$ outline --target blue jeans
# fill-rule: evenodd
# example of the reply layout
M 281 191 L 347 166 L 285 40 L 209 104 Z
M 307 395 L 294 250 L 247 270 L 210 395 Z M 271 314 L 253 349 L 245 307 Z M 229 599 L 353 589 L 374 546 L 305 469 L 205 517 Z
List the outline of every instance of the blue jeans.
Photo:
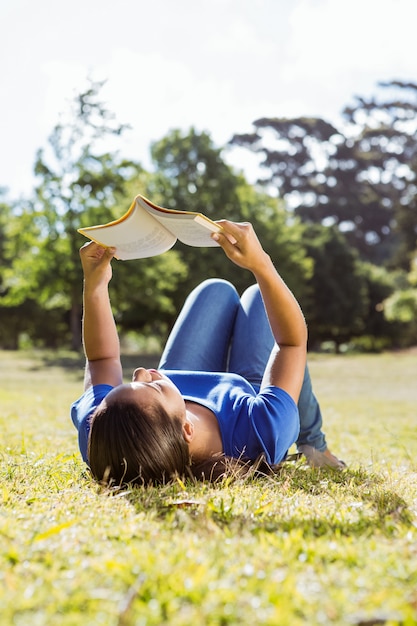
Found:
M 195 288 L 188 297 L 169 336 L 159 364 L 159 369 L 173 369 L 193 371 L 230 372 L 241 375 L 258 390 L 272 349 L 275 344 L 258 285 L 253 285 L 246 290 L 240 298 L 234 286 L 227 281 L 220 279 L 208 279 Z M 324 434 L 321 430 L 322 424 L 322 417 L 319 405 L 313 391 L 307 366 L 298 404 L 300 419 L 300 432 L 297 445 L 308 444 L 321 451 L 327 448 Z

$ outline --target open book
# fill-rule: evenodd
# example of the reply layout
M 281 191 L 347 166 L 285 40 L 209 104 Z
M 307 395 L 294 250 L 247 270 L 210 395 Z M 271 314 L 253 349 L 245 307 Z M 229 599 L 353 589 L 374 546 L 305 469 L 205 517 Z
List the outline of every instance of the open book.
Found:
M 220 231 L 221 227 L 201 213 L 167 209 L 154 204 L 139 194 L 134 200 L 127 213 L 117 220 L 105 224 L 77 229 L 80 233 L 92 240 L 106 247 L 116 247 L 115 257 L 124 260 L 144 258 L 159 255 L 171 248 L 177 240 L 185 244 L 198 247 L 215 246 L 220 245 L 211 238 L 211 233 Z

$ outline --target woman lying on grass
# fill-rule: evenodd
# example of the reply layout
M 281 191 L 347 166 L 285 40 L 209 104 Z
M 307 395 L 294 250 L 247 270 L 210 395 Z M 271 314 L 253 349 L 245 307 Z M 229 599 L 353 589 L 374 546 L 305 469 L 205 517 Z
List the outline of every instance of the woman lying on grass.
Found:
M 296 300 L 275 269 L 270 258 L 263 249 L 251 225 L 226 221 L 220 221 L 224 231 L 213 235 L 229 258 L 237 265 L 252 272 L 257 283 L 245 291 L 240 299 L 232 284 L 220 279 L 206 280 L 190 294 L 166 344 L 158 370 L 139 368 L 133 372 L 132 382 L 123 385 L 118 336 L 109 300 L 108 285 L 112 275 L 111 262 L 115 251 L 90 242 L 80 249 L 84 278 L 83 340 L 86 357 L 85 393 L 72 405 L 71 416 L 79 434 L 80 451 L 96 479 L 109 485 L 163 483 L 177 475 L 211 479 L 242 463 L 272 466 L 282 462 L 294 441 L 312 466 L 346 467 L 328 449 L 321 428 L 322 422 L 320 409 L 312 390 L 306 362 L 307 331 L 304 317 Z

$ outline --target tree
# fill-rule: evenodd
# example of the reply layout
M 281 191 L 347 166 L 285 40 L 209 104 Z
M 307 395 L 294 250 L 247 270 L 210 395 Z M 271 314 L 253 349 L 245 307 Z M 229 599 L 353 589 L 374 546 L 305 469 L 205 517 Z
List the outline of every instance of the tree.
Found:
M 355 145 L 334 126 L 319 118 L 299 118 L 291 119 L 263 118 L 254 122 L 255 132 L 248 135 L 235 135 L 232 139 L 232 144 L 247 147 L 263 155 L 261 166 L 268 173 L 259 182 L 269 189 L 275 188 L 278 193 L 304 222 L 337 226 L 346 236 L 349 242 L 357 248 L 365 258 L 373 260 L 380 249 L 375 247 L 376 240 L 379 244 L 383 237 L 383 228 L 387 221 L 384 208 L 379 212 L 374 209 L 378 199 L 365 181 L 360 180 L 359 156 L 356 152 Z
M 289 216 L 279 201 L 251 187 L 241 175 L 234 172 L 224 161 L 221 150 L 215 147 L 209 135 L 191 129 L 187 134 L 175 129 L 161 140 L 152 145 L 151 152 L 157 173 L 150 188 L 151 198 L 170 208 L 202 212 L 214 220 L 222 218 L 238 221 L 251 221 L 264 246 L 274 259 L 279 260 L 279 269 L 293 289 L 303 294 L 310 265 L 305 256 L 305 250 L 296 233 L 298 224 L 286 224 Z M 253 277 L 232 264 L 218 248 L 195 249 L 178 243 L 176 247 L 187 268 L 187 276 L 181 283 L 176 295 L 176 309 L 180 307 L 188 292 L 204 278 L 219 276 L 228 279 L 241 291 L 253 282 Z
M 377 208 L 382 216 L 385 211 L 387 217 L 382 231 L 393 241 L 395 247 L 389 259 L 391 266 L 409 270 L 414 251 L 417 245 L 417 84 L 400 81 L 391 81 L 386 83 L 379 83 L 380 93 L 371 99 L 356 98 L 356 104 L 345 108 L 343 115 L 350 128 L 356 129 L 353 141 L 355 151 L 362 155 L 361 170 L 361 179 L 374 193 L 378 201 Z
M 304 221 L 328 225 L 335 224 L 346 236 L 349 243 L 358 249 L 362 258 L 380 264 L 395 259 L 398 265 L 399 255 L 394 253 L 401 242 L 403 262 L 405 249 L 408 264 L 410 254 L 415 247 L 417 232 L 415 203 L 416 189 L 417 119 L 416 84 L 394 82 L 380 85 L 381 90 L 388 89 L 388 95 L 377 100 L 357 98 L 356 104 L 345 108 L 340 129 L 319 118 L 298 118 L 292 119 L 264 118 L 254 121 L 254 133 L 234 135 L 231 145 L 247 148 L 262 156 L 261 166 L 267 174 L 259 181 L 269 189 L 274 188 Z M 390 97 L 394 88 L 400 91 L 400 98 Z
M 127 127 L 115 121 L 115 117 L 99 99 L 99 93 L 104 83 L 90 82 L 88 88 L 74 98 L 68 121 L 57 123 L 49 139 L 50 151 L 48 157 L 43 149 L 38 152 L 35 168 L 35 173 L 39 181 L 37 186 L 33 212 L 41 222 L 42 239 L 39 254 L 43 262 L 37 262 L 37 283 L 41 288 L 40 294 L 45 306 L 52 306 L 59 296 L 63 305 L 70 310 L 71 345 L 75 350 L 80 344 L 80 329 L 81 307 L 80 285 L 82 280 L 78 252 L 81 239 L 76 230 L 80 225 L 108 219 L 117 193 L 122 193 L 125 181 L 141 168 L 137 164 L 121 159 L 115 151 L 102 151 L 112 138 L 120 136 Z
M 202 212 L 213 220 L 224 218 L 234 220 L 241 220 L 240 205 L 237 191 L 238 181 L 231 169 L 222 158 L 220 149 L 215 148 L 208 133 L 199 133 L 192 128 L 184 134 L 179 130 L 174 130 L 161 140 L 152 144 L 151 154 L 157 174 L 154 179 L 154 190 L 151 196 L 170 208 Z M 190 290 L 204 278 L 229 275 L 231 280 L 237 279 L 239 289 L 244 286 L 245 280 L 240 274 L 238 278 L 219 248 L 193 248 L 177 242 L 176 247 L 187 268 L 187 275 L 182 282 L 175 302 L 178 308 Z
M 140 188 L 146 188 L 150 176 L 138 163 L 122 159 L 116 150 L 111 148 L 128 127 L 116 121 L 114 116 L 100 100 L 100 93 L 103 83 L 90 81 L 87 89 L 74 97 L 68 112 L 53 129 L 46 148 L 38 151 L 35 168 L 37 183 L 33 199 L 19 203 L 17 225 L 12 237 L 14 257 L 9 293 L 10 305 L 19 306 L 35 302 L 43 314 L 44 323 L 34 329 L 33 342 L 42 338 L 45 345 L 70 344 L 75 350 L 80 348 L 82 275 L 78 249 L 86 240 L 76 232 L 79 226 L 106 222 L 123 214 Z M 158 306 L 163 310 L 174 310 L 168 294 L 176 288 L 176 277 L 183 274 L 184 269 L 175 252 L 170 252 L 170 260 L 150 259 L 140 273 L 131 266 L 115 262 L 115 279 L 110 286 L 116 296 L 114 309 L 121 326 L 130 327 L 129 315 L 136 315 L 139 327 L 146 324 L 145 314 L 151 319 Z M 144 293 L 147 297 L 145 306 L 143 297 L 140 306 L 137 301 Z M 26 319 L 28 333 L 31 325 Z
M 0 306 L 0 345 L 4 348 L 16 348 L 18 340 L 18 332 L 16 328 L 16 324 L 18 316 L 16 307 L 11 306 L 7 301 L 7 295 L 9 290 L 8 281 L 8 272 L 11 265 L 10 255 L 8 253 L 8 234 L 13 219 L 12 208 L 5 198 L 6 190 L 0 189 L 0 197 L 4 196 L 0 203 Z
M 364 321 L 368 308 L 368 295 L 364 278 L 362 274 L 357 252 L 349 246 L 343 235 L 334 227 L 324 227 L 320 225 L 310 225 L 305 228 L 305 240 L 308 253 L 315 263 L 311 283 L 313 294 L 313 302 L 308 312 L 305 311 L 309 330 L 309 343 L 311 348 L 320 346 L 323 341 L 332 341 L 337 352 L 341 344 L 350 340 L 352 336 L 362 334 L 365 325 Z
M 396 290 L 387 297 L 383 304 L 386 319 L 395 325 L 396 331 L 395 338 L 398 346 L 403 347 L 409 347 L 417 344 L 417 251 L 414 251 L 410 262 L 411 269 L 405 277 L 401 274 L 401 279 Z
M 41 308 L 35 298 L 26 298 L 16 297 L 14 290 L 16 279 L 13 266 L 22 249 L 16 246 L 17 240 L 14 234 L 19 233 L 19 242 L 33 243 L 33 234 L 30 222 L 15 213 L 15 205 L 5 200 L 0 203 L 0 346 L 4 349 L 18 349 L 21 335 L 30 335 L 36 328 L 36 332 L 47 330 Z
M 6 252 L 7 240 L 7 230 L 12 218 L 12 209 L 9 203 L 1 197 L 5 194 L 5 190 L 0 189 L 0 292 L 1 296 L 4 296 L 6 290 L 5 281 L 5 276 L 4 276 L 6 268 L 10 263 Z
M 51 317 L 55 311 L 70 331 L 71 346 L 77 350 L 80 345 L 81 293 L 82 278 L 78 250 L 83 241 L 76 229 L 81 225 L 109 219 L 116 194 L 122 193 L 125 181 L 141 170 L 138 164 L 121 159 L 117 152 L 105 150 L 114 138 L 119 136 L 126 130 L 126 126 L 117 123 L 114 116 L 99 99 L 99 93 L 103 83 L 90 81 L 86 90 L 76 96 L 72 102 L 67 117 L 63 116 L 50 135 L 47 149 L 38 150 L 35 167 L 37 182 L 33 199 L 20 204 L 19 224 L 29 223 L 29 230 L 15 233 L 14 242 L 20 253 L 15 258 L 13 270 L 15 279 L 11 295 L 16 301 L 35 300 L 43 308 L 45 315 Z M 60 329 L 61 342 L 65 343 L 68 336 L 54 320 L 53 328 Z

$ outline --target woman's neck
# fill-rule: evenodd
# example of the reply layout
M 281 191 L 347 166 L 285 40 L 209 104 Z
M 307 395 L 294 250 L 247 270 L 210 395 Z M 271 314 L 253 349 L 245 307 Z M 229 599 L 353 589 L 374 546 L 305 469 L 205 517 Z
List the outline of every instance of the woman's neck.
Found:
M 186 401 L 187 419 L 192 423 L 194 430 L 193 438 L 189 444 L 190 455 L 193 457 L 194 461 L 201 461 L 214 455 L 223 453 L 223 445 L 219 425 L 215 414 L 207 408 L 197 403 Z

